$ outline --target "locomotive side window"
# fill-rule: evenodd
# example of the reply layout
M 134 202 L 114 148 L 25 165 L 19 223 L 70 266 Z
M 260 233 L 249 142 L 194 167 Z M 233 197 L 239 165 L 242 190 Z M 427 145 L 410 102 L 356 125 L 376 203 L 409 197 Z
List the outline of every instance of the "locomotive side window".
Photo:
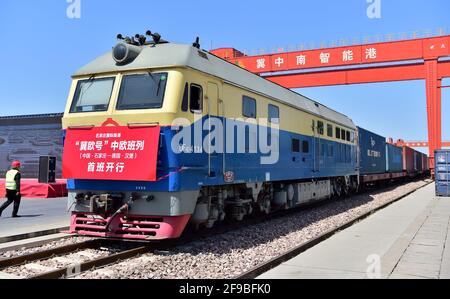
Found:
M 183 112 L 187 112 L 189 108 L 188 98 L 189 96 L 188 91 L 189 93 L 189 87 L 187 82 L 185 85 L 185 86 L 183 95 L 181 108 Z
M 327 136 L 329 137 L 333 137 L 333 126 L 330 124 L 328 124 L 327 127 Z
M 318 126 L 317 124 L 318 129 L 318 133 L 321 135 L 324 135 L 324 123 L 322 121 L 318 121 Z
M 336 138 L 339 139 L 341 138 L 341 129 L 337 127 L 336 128 Z
M 292 152 L 297 153 L 301 152 L 300 151 L 300 140 L 295 138 L 293 138 L 292 141 Z
M 350 142 L 351 140 L 350 131 L 347 131 L 346 134 L 346 140 Z
M 256 110 L 256 100 L 252 98 L 245 96 L 243 96 L 243 116 L 245 117 L 252 118 L 256 118 L 257 115 Z
M 341 139 L 345 141 L 345 130 L 341 130 Z
M 146 74 L 132 75 L 127 75 L 123 77 L 122 84 L 119 95 L 117 106 L 117 110 L 147 109 L 157 109 L 162 107 L 167 81 L 167 73 L 162 73 L 154 74 L 150 72 Z
M 203 110 L 203 91 L 201 86 L 193 84 L 191 84 L 190 91 L 190 108 L 191 112 L 196 113 L 201 113 Z
M 91 79 L 79 81 L 76 89 L 73 101 L 71 106 L 70 113 L 95 112 L 103 111 L 107 111 L 109 104 L 115 79 L 116 78 L 107 78 L 95 79 L 92 77 Z
M 273 123 L 278 124 L 280 120 L 280 116 L 279 107 L 275 106 L 271 104 L 269 104 L 268 109 L 268 117 L 270 122 Z

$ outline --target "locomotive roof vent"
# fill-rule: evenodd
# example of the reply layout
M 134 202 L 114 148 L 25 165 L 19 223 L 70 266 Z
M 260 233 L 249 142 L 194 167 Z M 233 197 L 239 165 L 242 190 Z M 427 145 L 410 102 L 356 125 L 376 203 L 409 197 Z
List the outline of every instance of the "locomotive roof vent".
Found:
M 117 34 L 118 44 L 113 48 L 112 55 L 114 60 L 116 61 L 117 65 L 124 65 L 128 64 L 132 62 L 138 57 L 142 50 L 144 46 L 152 46 L 154 47 L 159 44 L 168 43 L 168 41 L 163 40 L 160 34 L 156 33 L 152 33 L 149 29 L 145 35 L 137 34 L 133 37 L 124 36 L 121 34 Z M 153 41 L 147 41 L 147 37 L 151 37 Z

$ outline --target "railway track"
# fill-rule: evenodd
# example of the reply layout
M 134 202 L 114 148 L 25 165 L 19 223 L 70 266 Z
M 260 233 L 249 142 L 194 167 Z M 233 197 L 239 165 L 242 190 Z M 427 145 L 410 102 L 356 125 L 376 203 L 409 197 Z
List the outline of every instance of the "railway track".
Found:
M 74 253 L 92 249 L 99 250 L 103 247 L 107 249 L 112 247 L 114 250 L 107 250 L 107 254 L 92 257 L 87 260 L 80 262 L 73 256 L 69 258 L 74 259 L 69 263 L 45 270 L 41 269 L 32 275 L 27 275 L 23 278 L 38 279 L 54 279 L 75 277 L 102 268 L 111 266 L 119 263 L 124 260 L 137 258 L 148 253 L 158 255 L 158 251 L 170 250 L 189 243 L 214 236 L 254 226 L 256 224 L 261 223 L 297 213 L 300 210 L 304 211 L 324 205 L 330 204 L 329 200 L 298 209 L 282 211 L 274 214 L 271 218 L 261 217 L 250 218 L 243 222 L 238 224 L 230 224 L 217 227 L 212 230 L 207 230 L 185 234 L 181 239 L 169 242 L 145 244 L 101 239 L 88 240 L 77 244 L 72 244 L 51 249 L 6 259 L 0 261 L 0 272 L 13 268 L 23 267 L 28 264 L 38 263 L 54 258 L 68 256 Z M 337 232 L 346 228 L 410 194 L 417 190 L 412 191 L 373 209 L 335 228 L 325 232 L 311 240 L 251 269 L 235 278 L 240 279 L 252 279 L 305 251 L 332 236 Z M 20 271 L 14 272 L 10 274 L 21 273 Z
M 262 216 L 247 219 L 241 223 L 223 224 L 211 230 L 202 230 L 199 232 L 192 231 L 185 234 L 179 239 L 160 243 L 139 243 L 109 240 L 103 239 L 94 239 L 79 243 L 71 244 L 37 252 L 0 260 L 0 272 L 12 268 L 22 267 L 34 263 L 38 264 L 43 261 L 49 260 L 53 258 L 63 257 L 74 253 L 89 249 L 99 250 L 101 248 L 125 243 L 133 245 L 132 248 L 123 250 L 119 252 L 85 261 L 80 263 L 74 262 L 64 266 L 37 274 L 25 277 L 28 279 L 57 279 L 75 277 L 85 272 L 101 268 L 131 258 L 133 258 L 146 253 L 150 253 L 155 250 L 169 250 L 178 246 L 185 245 L 193 241 L 219 234 L 223 234 L 229 232 L 260 223 L 269 220 Z M 296 208 L 292 210 L 280 211 L 272 215 L 272 219 L 282 217 L 296 212 Z M 304 208 L 310 209 L 326 203 L 325 201 L 312 204 Z
M 311 248 L 328 239 L 340 231 L 344 230 L 365 219 L 377 212 L 385 208 L 417 191 L 418 190 L 413 190 L 403 195 L 377 207 L 342 224 L 325 232 L 318 236 L 285 252 L 276 257 L 249 270 L 235 277 L 235 279 L 255 279 L 259 276 L 297 256 Z M 430 180 L 424 187 L 431 183 Z
M 25 277 L 29 279 L 53 279 L 66 278 L 78 275 L 86 271 L 104 266 L 151 251 L 151 247 L 148 243 L 144 245 L 136 243 L 126 243 L 115 241 L 98 239 L 94 239 L 80 243 L 63 246 L 47 250 L 43 250 L 38 252 L 11 258 L 0 260 L 0 272 L 13 269 L 20 269 L 27 266 L 33 266 L 34 270 L 41 270 L 54 267 L 47 267 L 41 264 L 56 258 L 63 259 L 67 256 L 72 254 L 81 253 L 85 250 L 93 250 L 102 251 L 106 253 L 82 262 L 67 262 L 60 267 L 44 271 Z M 66 261 L 71 261 L 68 257 Z

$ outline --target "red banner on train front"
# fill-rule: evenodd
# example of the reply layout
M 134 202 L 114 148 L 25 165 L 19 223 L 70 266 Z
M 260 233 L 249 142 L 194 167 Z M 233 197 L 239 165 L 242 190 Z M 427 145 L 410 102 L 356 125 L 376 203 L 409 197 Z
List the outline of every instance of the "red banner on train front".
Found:
M 91 129 L 68 129 L 66 135 L 64 146 L 63 165 L 63 177 L 69 179 L 119 180 L 130 181 L 157 181 L 156 172 L 159 140 L 160 136 L 160 127 L 138 127 L 134 128 L 115 126 L 109 126 L 107 127 L 95 127 Z

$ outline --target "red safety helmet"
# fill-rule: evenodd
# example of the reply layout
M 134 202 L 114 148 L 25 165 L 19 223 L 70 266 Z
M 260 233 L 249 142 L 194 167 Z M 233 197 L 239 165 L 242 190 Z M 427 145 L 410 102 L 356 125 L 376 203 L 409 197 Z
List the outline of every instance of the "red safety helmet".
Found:
M 20 161 L 14 161 L 14 163 L 13 161 L 11 165 L 12 167 L 13 168 L 20 168 L 21 166 L 21 165 Z

